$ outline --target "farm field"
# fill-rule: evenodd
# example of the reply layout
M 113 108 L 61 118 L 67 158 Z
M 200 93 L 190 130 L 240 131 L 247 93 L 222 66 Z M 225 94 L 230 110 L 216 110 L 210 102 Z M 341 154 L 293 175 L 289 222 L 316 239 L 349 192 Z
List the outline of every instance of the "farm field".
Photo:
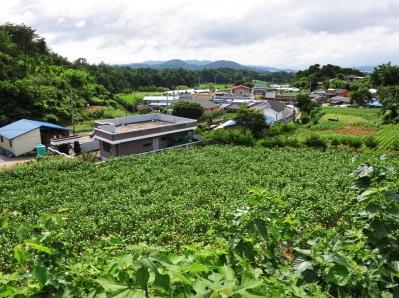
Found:
M 132 104 L 140 102 L 146 96 L 156 95 L 160 95 L 163 93 L 159 92 L 135 92 L 134 94 L 132 93 L 121 93 L 117 94 L 117 96 L 129 104 Z
M 330 107 L 323 107 L 324 114 L 317 124 L 309 124 L 298 128 L 292 135 L 301 139 L 314 135 L 325 137 L 330 137 L 351 136 L 363 139 L 370 137 L 374 137 L 378 143 L 377 150 L 381 152 L 385 150 L 397 150 L 399 137 L 399 125 L 382 125 L 379 118 L 379 109 L 373 109 L 352 108 Z
M 125 244 L 144 242 L 179 249 L 183 244 L 206 241 L 208 230 L 222 230 L 230 225 L 234 210 L 245 205 L 245 197 L 249 189 L 258 188 L 266 190 L 271 196 L 280 198 L 288 203 L 287 207 L 291 215 L 305 222 L 304 229 L 317 225 L 328 225 L 335 221 L 338 214 L 343 213 L 356 195 L 352 187 L 354 178 L 350 175 L 357 166 L 366 161 L 376 165 L 383 163 L 398 167 L 399 160 L 393 157 L 381 162 L 377 156 L 366 154 L 358 155 L 334 151 L 320 151 L 308 149 L 270 149 L 226 146 L 211 146 L 200 148 L 171 150 L 163 153 L 110 160 L 100 164 L 88 164 L 78 160 L 69 161 L 57 159 L 41 160 L 35 163 L 0 172 L 0 190 L 2 201 L 0 213 L 11 210 L 18 215 L 9 220 L 18 223 L 35 223 L 42 214 L 58 213 L 61 209 L 66 215 L 64 238 L 73 245 L 77 253 L 95 243 L 100 246 L 102 240 L 110 237 L 122 239 Z M 13 234 L 2 229 L 0 233 L 0 271 L 10 264 L 12 252 L 16 240 Z

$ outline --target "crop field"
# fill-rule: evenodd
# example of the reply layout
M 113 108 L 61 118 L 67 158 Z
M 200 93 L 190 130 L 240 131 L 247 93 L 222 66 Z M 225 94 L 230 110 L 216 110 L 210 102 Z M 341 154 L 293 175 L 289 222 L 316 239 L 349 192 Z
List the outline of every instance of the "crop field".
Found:
M 99 243 L 106 237 L 118 237 L 129 243 L 143 242 L 177 248 L 184 244 L 207 240 L 207 231 L 221 229 L 231 222 L 232 211 L 245 205 L 245 196 L 250 188 L 265 189 L 270 195 L 288 201 L 291 214 L 306 222 L 308 227 L 317 224 L 330 225 L 356 195 L 351 187 L 353 179 L 350 174 L 360 164 L 366 160 L 374 164 L 382 163 L 377 156 L 363 154 L 359 156 L 343 152 L 331 151 L 322 152 L 309 149 L 291 149 L 271 150 L 260 148 L 210 146 L 201 148 L 171 150 L 163 153 L 110 160 L 100 164 L 89 164 L 78 160 L 70 161 L 56 159 L 42 160 L 35 163 L 0 172 L 1 213 L 8 209 L 18 215 L 11 220 L 34 224 L 41 215 L 62 211 L 68 214 L 68 219 L 65 223 L 65 236 L 78 252 L 92 243 Z M 0 263 L 3 267 L 10 262 L 15 236 L 3 229 L 0 232 Z M 393 157 L 385 162 L 398 167 L 399 161 Z
M 317 124 L 309 124 L 300 128 L 295 131 L 294 136 L 300 139 L 313 135 L 324 137 L 345 136 L 353 136 L 362 139 L 372 136 L 377 140 L 378 144 L 377 149 L 381 152 L 388 150 L 398 150 L 399 130 L 399 125 L 385 125 L 381 124 L 380 117 L 378 109 L 347 108 L 335 107 L 323 107 L 324 114 Z
M 161 95 L 161 92 L 136 92 L 134 93 L 121 93 L 117 94 L 118 97 L 130 104 L 137 103 L 141 101 L 146 96 L 157 95 Z

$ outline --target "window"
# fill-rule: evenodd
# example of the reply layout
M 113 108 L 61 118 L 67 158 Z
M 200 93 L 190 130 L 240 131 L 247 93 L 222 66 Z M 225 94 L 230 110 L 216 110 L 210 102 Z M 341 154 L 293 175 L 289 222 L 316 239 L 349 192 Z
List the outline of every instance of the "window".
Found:
M 9 146 L 11 149 L 12 145 L 12 140 L 9 140 Z
M 152 143 L 145 143 L 144 145 L 143 143 L 143 148 L 150 147 L 152 146 Z
M 109 143 L 103 142 L 103 150 L 106 152 L 110 153 L 111 151 L 111 145 Z

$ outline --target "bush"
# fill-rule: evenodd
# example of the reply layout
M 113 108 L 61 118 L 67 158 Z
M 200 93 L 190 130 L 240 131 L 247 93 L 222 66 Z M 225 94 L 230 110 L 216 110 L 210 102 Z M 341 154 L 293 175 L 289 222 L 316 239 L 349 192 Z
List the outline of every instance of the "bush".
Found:
M 47 122 L 54 123 L 59 123 L 59 119 L 56 115 L 52 114 L 47 114 L 44 118 L 43 120 Z
M 264 114 L 260 111 L 255 109 L 250 109 L 246 107 L 241 107 L 238 111 L 237 115 L 234 119 L 239 125 L 248 129 L 252 132 L 254 136 L 259 137 L 263 135 L 265 130 L 267 126 Z
M 185 85 L 179 85 L 177 86 L 176 86 L 175 90 L 185 90 L 189 89 L 189 87 Z
M 328 146 L 327 145 L 326 141 L 321 138 L 318 136 L 311 136 L 307 138 L 304 143 L 306 146 L 311 147 L 317 148 L 324 149 Z
M 332 137 L 334 138 L 331 138 L 330 143 L 332 146 L 338 146 L 341 142 L 340 138 L 336 137 Z
M 375 138 L 370 136 L 371 137 L 368 137 L 364 140 L 364 144 L 367 148 L 372 149 L 378 147 L 378 142 Z
M 158 92 L 165 92 L 169 90 L 168 88 L 162 87 L 157 87 L 156 90 Z
M 235 130 L 222 129 L 218 129 L 207 133 L 205 133 L 204 137 L 203 144 L 231 144 L 235 145 L 254 146 L 256 142 L 254 137 L 249 130 L 233 129 Z
M 286 134 L 294 131 L 297 129 L 297 125 L 295 123 L 291 122 L 287 123 L 281 122 L 277 122 L 271 127 L 269 129 L 267 134 L 270 136 L 275 136 L 283 134 Z
M 139 87 L 138 90 L 140 92 L 155 92 L 157 91 L 157 87 L 155 86 L 141 86 L 143 87 Z
M 349 136 L 345 136 L 340 138 L 341 144 L 357 149 L 361 147 L 363 143 L 361 139 L 361 138 Z
M 268 148 L 279 147 L 292 147 L 296 148 L 301 146 L 301 144 L 298 139 L 278 136 L 278 137 L 269 138 L 265 138 L 257 142 L 259 143 L 256 143 L 260 146 Z
M 192 119 L 198 119 L 203 115 L 204 111 L 204 110 L 201 105 L 197 103 L 181 101 L 177 101 L 177 102 L 173 104 L 172 108 L 173 108 L 172 114 L 176 116 L 184 117 Z

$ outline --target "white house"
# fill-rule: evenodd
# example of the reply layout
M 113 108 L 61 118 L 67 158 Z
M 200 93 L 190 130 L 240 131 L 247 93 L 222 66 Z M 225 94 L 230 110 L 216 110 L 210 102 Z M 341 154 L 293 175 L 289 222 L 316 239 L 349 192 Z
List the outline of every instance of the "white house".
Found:
M 164 107 L 172 105 L 173 103 L 179 99 L 179 97 L 177 96 L 145 96 L 143 99 L 144 104 L 145 104 L 152 107 Z
M 19 156 L 33 151 L 38 144 L 48 145 L 50 143 L 50 139 L 60 136 L 65 136 L 69 135 L 69 130 L 61 126 L 49 123 L 24 119 L 22 119 L 0 128 L 0 148 L 5 155 L 10 156 Z
M 265 115 L 266 119 L 273 119 L 273 122 L 286 120 L 289 119 L 293 119 L 293 117 L 295 112 L 293 108 L 289 106 L 282 102 L 275 100 L 267 100 L 267 101 L 260 103 L 262 104 L 258 104 L 253 108 L 263 111 L 261 112 Z

